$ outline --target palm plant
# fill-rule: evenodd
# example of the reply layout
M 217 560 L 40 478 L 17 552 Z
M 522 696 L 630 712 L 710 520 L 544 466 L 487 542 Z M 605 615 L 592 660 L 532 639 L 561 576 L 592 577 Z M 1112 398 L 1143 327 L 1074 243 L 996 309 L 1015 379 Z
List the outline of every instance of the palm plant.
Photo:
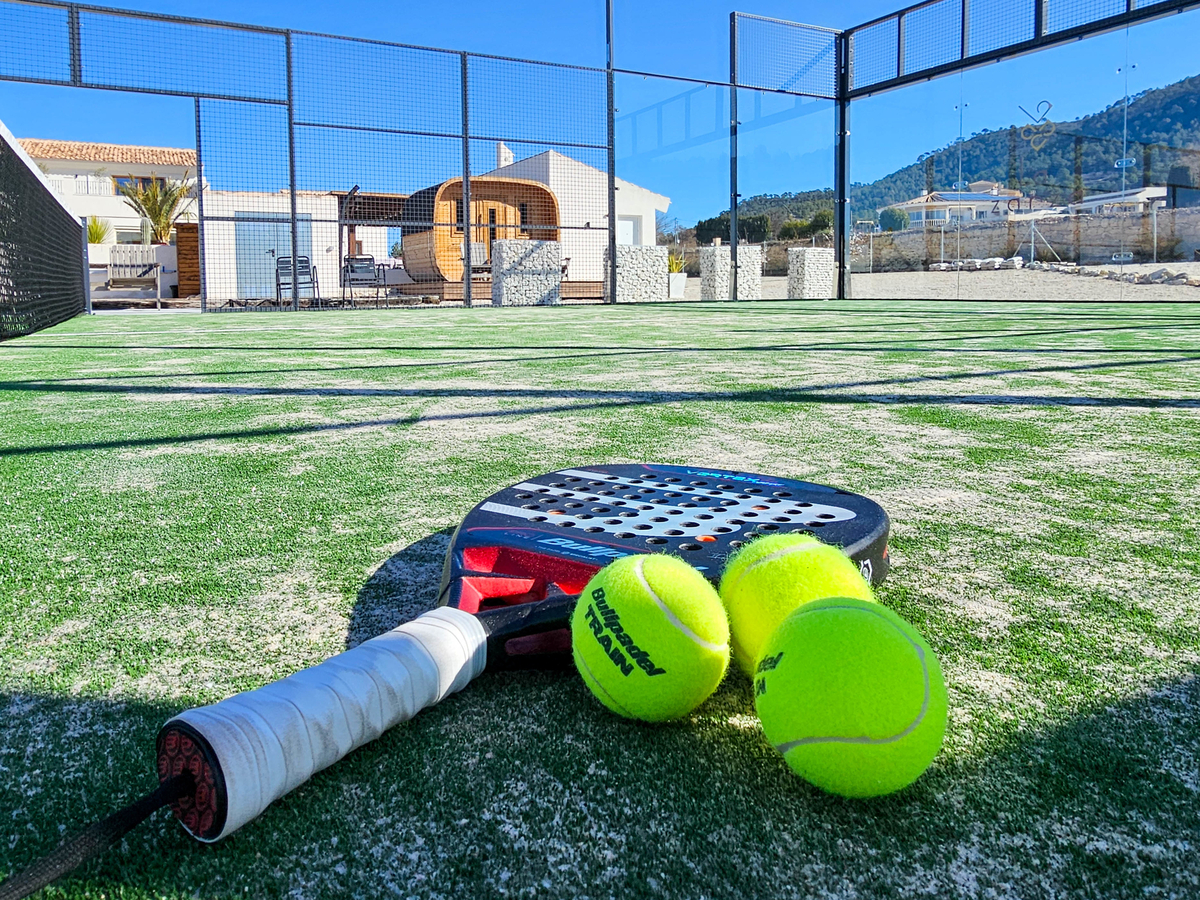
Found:
M 183 208 L 192 191 L 193 183 L 189 182 L 185 171 L 183 179 L 179 181 L 156 178 L 153 174 L 147 179 L 136 179 L 131 176 L 127 183 L 119 185 L 119 190 L 127 205 L 150 223 L 152 239 L 156 243 L 167 243 L 173 226 L 184 214 Z
M 111 223 L 107 220 L 98 218 L 93 216 L 88 218 L 87 225 L 87 238 L 89 244 L 101 244 L 106 243 L 112 232 L 112 228 Z

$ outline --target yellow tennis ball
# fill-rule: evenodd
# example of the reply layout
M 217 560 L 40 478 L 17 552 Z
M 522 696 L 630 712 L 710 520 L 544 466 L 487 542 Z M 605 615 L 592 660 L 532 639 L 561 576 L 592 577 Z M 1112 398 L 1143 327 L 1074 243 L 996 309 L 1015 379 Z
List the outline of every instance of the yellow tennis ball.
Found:
M 606 707 L 622 716 L 650 721 L 662 721 L 685 716 L 712 694 L 722 679 L 729 662 L 729 633 L 725 612 L 715 591 L 702 574 L 678 558 L 657 554 L 628 556 L 611 563 L 595 575 L 583 590 L 571 620 L 572 645 L 575 664 L 588 687 Z
M 828 598 L 809 603 L 791 613 L 765 643 L 755 676 L 755 705 L 767 738 L 784 757 L 792 770 L 819 788 L 848 797 L 871 797 L 895 792 L 914 782 L 927 768 L 941 747 L 947 721 L 947 695 L 938 659 L 919 632 L 883 604 L 848 598 Z
M 728 562 L 720 581 L 720 597 L 729 615 L 733 656 L 748 675 L 753 673 L 762 645 L 784 618 L 802 604 L 832 595 L 874 600 L 873 592 L 855 564 L 839 549 L 819 541 L 811 535 L 790 533 L 763 537 L 746 544 Z

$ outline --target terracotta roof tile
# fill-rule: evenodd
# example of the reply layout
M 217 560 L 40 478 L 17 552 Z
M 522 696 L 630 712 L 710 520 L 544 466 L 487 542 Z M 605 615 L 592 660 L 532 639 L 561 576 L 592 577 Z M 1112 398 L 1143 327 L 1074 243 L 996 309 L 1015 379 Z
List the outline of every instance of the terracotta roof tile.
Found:
M 19 143 L 33 159 L 54 160 L 64 160 L 103 163 L 174 166 L 196 168 L 196 154 L 194 150 L 187 149 L 36 139 L 19 139 Z

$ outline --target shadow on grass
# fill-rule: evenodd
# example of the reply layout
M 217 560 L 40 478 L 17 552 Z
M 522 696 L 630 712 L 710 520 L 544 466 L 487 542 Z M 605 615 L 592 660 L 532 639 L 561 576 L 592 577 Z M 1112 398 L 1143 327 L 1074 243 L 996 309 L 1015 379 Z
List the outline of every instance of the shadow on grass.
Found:
M 229 839 L 213 847 L 194 843 L 162 811 L 110 851 L 59 882 L 48 897 L 381 896 L 395 891 L 470 896 L 494 893 L 500 871 L 514 894 L 544 884 L 552 896 L 603 882 L 613 894 L 644 895 L 648 877 L 666 886 L 666 896 L 775 896 L 780 883 L 811 892 L 887 898 L 917 889 L 941 897 L 1010 896 L 1144 897 L 1149 893 L 1190 896 L 1200 869 L 1200 774 L 1194 753 L 1200 734 L 1200 683 L 1192 676 L 1156 685 L 1150 692 L 1037 730 L 979 735 L 973 754 L 939 760 L 915 786 L 890 798 L 854 802 L 822 794 L 791 775 L 754 727 L 748 683 L 734 676 L 688 723 L 655 727 L 626 722 L 604 711 L 569 672 L 492 674 L 318 775 Z M 153 789 L 153 742 L 158 726 L 178 710 L 166 704 L 2 694 L 0 872 L 5 875 L 53 849 L 64 835 Z
M 433 608 L 436 603 L 443 565 L 454 527 L 447 527 L 423 538 L 393 555 L 377 568 L 358 592 L 347 630 L 346 647 L 351 648 Z
M 625 348 L 602 352 L 537 356 L 492 357 L 422 362 L 380 363 L 345 366 L 324 366 L 265 369 L 219 369 L 185 372 L 106 375 L 0 382 L 0 390 L 32 390 L 51 391 L 59 385 L 86 390 L 91 385 L 118 393 L 161 390 L 168 391 L 246 391 L 267 392 L 274 390 L 215 385 L 195 387 L 131 388 L 125 384 L 105 386 L 104 382 L 138 382 L 187 378 L 222 378 L 267 375 L 333 375 L 349 372 L 401 372 L 429 369 L 487 367 L 502 364 L 518 364 L 544 362 L 581 362 L 616 357 L 663 357 L 675 354 L 746 353 L 756 356 L 769 352 L 849 352 L 946 354 L 1061 355 L 1112 356 L 1147 355 L 1146 349 L 1096 348 L 1043 348 L 1021 349 L 981 348 L 942 348 L 833 346 L 774 345 L 761 347 L 711 348 L 687 347 Z M 1139 360 L 1081 365 L 1108 366 L 1143 365 L 1164 361 L 1160 354 L 1172 354 L 1164 359 L 1175 362 L 1200 360 L 1197 350 L 1155 348 L 1156 358 L 1149 361 Z M 1048 367 L 1044 369 L 1015 370 L 1011 371 L 1061 371 L 1071 367 Z M 290 390 L 323 392 L 339 390 L 335 388 L 290 389 Z M 361 389 L 368 393 L 385 389 Z
M 266 438 L 383 427 L 403 427 L 419 422 L 465 421 L 578 412 L 683 403 L 747 403 L 945 405 L 958 404 L 1025 407 L 1180 408 L 1200 408 L 1200 397 L 1190 398 L 1012 394 L 890 393 L 885 389 L 923 383 L 943 383 L 1021 375 L 1113 370 L 1200 361 L 1200 355 L 1129 361 L 938 374 L 832 383 L 802 388 L 761 388 L 725 391 L 661 391 L 473 388 L 414 388 L 408 389 L 205 387 L 88 385 L 0 382 L 0 391 L 77 394 L 167 394 L 220 396 L 248 396 L 387 397 L 419 400 L 457 398 L 495 400 L 564 399 L 571 402 L 468 412 L 411 415 L 340 422 L 72 443 L 16 446 L 0 449 L 0 457 L 46 453 L 190 444 L 203 441 Z

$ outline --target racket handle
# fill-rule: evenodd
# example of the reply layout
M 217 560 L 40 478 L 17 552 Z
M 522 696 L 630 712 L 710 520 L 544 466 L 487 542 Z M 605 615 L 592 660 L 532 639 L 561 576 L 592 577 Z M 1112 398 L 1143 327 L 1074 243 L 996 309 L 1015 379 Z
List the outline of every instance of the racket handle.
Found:
M 159 735 L 159 778 L 190 770 L 198 784 L 195 793 L 173 805 L 188 832 L 208 843 L 228 835 L 259 815 L 268 805 L 353 750 L 462 688 L 483 671 L 486 661 L 486 634 L 483 625 L 471 614 L 447 606 L 428 612 L 415 620 L 290 677 L 205 707 L 188 710 L 166 723 Z

